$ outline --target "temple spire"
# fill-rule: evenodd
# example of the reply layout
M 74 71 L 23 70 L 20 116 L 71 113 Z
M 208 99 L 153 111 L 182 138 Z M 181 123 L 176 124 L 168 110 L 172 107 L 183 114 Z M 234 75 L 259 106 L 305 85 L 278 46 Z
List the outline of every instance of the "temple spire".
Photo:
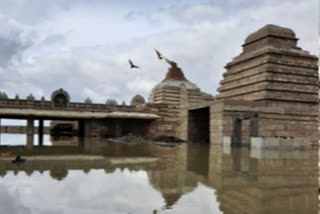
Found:
M 164 80 L 162 81 L 170 80 L 183 81 L 187 81 L 187 80 L 184 75 L 181 69 L 181 68 L 178 67 L 176 62 L 170 60 L 163 55 L 156 49 L 155 48 L 156 55 L 159 60 L 160 60 L 164 59 L 171 67 L 169 68 Z
M 178 67 L 176 62 L 168 60 L 166 57 L 165 60 L 171 67 L 169 68 L 164 80 L 164 81 L 166 80 L 170 80 L 185 81 L 187 80 L 184 75 L 184 74 L 181 69 L 181 68 Z

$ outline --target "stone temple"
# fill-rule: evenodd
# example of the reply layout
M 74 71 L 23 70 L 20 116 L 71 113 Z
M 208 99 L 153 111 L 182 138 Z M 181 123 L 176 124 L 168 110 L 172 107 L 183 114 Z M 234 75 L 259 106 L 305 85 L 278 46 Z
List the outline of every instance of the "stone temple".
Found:
M 164 115 L 163 124 L 170 118 L 177 123 L 175 127 L 175 136 L 188 141 L 203 141 L 218 144 L 224 143 L 241 146 L 246 139 L 251 141 L 251 146 L 259 147 L 302 147 L 314 145 L 318 142 L 318 72 L 317 57 L 310 54 L 297 46 L 297 37 L 291 29 L 273 25 L 267 25 L 248 36 L 244 41 L 242 53 L 225 66 L 226 70 L 221 81 L 216 99 L 210 101 L 206 100 L 198 87 L 187 80 L 180 69 L 176 65 L 169 69 L 165 79 L 151 91 L 149 102 L 166 104 L 168 109 L 175 108 L 176 114 Z
M 0 96 L 0 118 L 28 119 L 27 133 L 28 145 L 32 145 L 34 132 L 33 127 L 33 120 L 39 119 L 39 133 L 42 133 L 43 120 L 72 120 L 78 122 L 79 137 L 118 137 L 130 134 L 146 137 L 170 136 L 189 141 L 231 146 L 242 146 L 247 145 L 258 148 L 297 148 L 313 146 L 318 144 L 318 118 L 319 114 L 318 95 L 318 58 L 297 46 L 298 39 L 293 30 L 275 25 L 267 25 L 249 35 L 244 41 L 242 52 L 225 66 L 226 70 L 220 83 L 219 92 L 215 97 L 209 94 L 202 92 L 198 86 L 187 79 L 182 70 L 176 63 L 165 58 L 170 67 L 164 79 L 153 88 L 147 101 L 140 95 L 136 95 L 131 101 L 131 105 L 80 103 L 71 102 L 68 93 L 61 89 L 53 93 L 51 101 L 45 101 L 10 99 Z
M 151 124 L 150 129 L 151 135 L 171 135 L 176 137 L 181 138 L 180 133 L 180 128 L 182 124 L 182 120 L 183 118 L 182 114 L 183 110 L 193 105 L 204 104 L 214 100 L 213 96 L 203 92 L 193 83 L 188 80 L 185 76 L 182 70 L 178 67 L 176 63 L 168 60 L 167 61 L 171 67 L 169 68 L 167 73 L 163 81 L 154 87 L 151 92 L 146 106 L 156 110 L 157 114 L 161 115 L 161 119 L 159 119 Z
M 210 143 L 219 143 L 223 141 L 232 141 L 229 143 L 236 144 L 241 143 L 239 140 L 245 136 L 248 138 L 253 137 L 251 144 L 253 144 L 258 147 L 276 147 L 281 146 L 286 147 L 316 144 L 318 140 L 318 74 L 317 57 L 310 54 L 297 46 L 297 39 L 294 32 L 290 29 L 272 25 L 268 25 L 255 32 L 248 36 L 245 40 L 242 53 L 225 66 L 227 70 L 224 74 L 216 101 L 207 107 L 210 109 Z
M 181 69 L 177 66 L 176 62 L 170 62 L 171 67 L 169 68 L 164 80 L 153 88 L 149 97 L 149 103 L 162 103 L 171 104 L 179 107 L 180 108 L 184 106 L 188 106 L 194 104 L 198 104 L 205 101 L 205 95 L 196 85 L 185 78 L 184 74 Z

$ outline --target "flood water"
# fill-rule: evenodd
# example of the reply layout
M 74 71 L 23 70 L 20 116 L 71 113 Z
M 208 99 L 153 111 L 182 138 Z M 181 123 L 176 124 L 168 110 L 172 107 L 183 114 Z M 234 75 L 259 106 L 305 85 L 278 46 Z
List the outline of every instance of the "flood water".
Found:
M 201 144 L 184 144 L 174 147 L 168 147 L 150 144 L 132 144 L 108 143 L 102 140 L 87 139 L 82 147 L 72 146 L 51 146 L 35 147 L 28 149 L 22 146 L 0 146 L 0 153 L 4 154 L 10 152 L 21 155 L 26 161 L 20 164 L 11 163 L 12 157 L 0 157 L 0 213 L 9 214 L 27 214 L 31 213 L 40 214 L 97 214 L 144 214 L 167 213 L 196 214 L 200 213 L 229 214 L 297 214 L 305 213 L 310 214 L 318 212 L 318 152 L 314 150 L 258 150 L 222 148 L 218 146 L 212 146 Z

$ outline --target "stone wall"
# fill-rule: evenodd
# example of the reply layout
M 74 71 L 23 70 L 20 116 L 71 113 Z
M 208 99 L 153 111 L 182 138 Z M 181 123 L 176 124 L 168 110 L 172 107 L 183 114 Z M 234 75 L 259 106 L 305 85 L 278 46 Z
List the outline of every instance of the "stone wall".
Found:
M 287 105 L 283 103 L 268 105 L 262 102 L 255 102 L 240 100 L 226 100 L 222 101 L 218 101 L 210 106 L 211 110 L 210 122 L 211 130 L 211 143 L 221 143 L 223 136 L 232 136 L 233 124 L 233 115 L 241 112 L 252 113 L 258 113 L 259 137 L 275 137 L 289 139 L 299 139 L 303 138 L 308 140 L 313 145 L 317 144 L 318 140 L 318 114 L 315 110 L 316 106 L 310 104 L 307 109 L 305 105 Z M 244 123 L 242 124 L 245 133 L 247 130 Z
M 168 61 L 172 67 L 168 69 L 168 72 L 164 80 L 153 88 L 150 94 L 146 107 L 151 109 L 152 112 L 162 117 L 151 124 L 149 135 L 161 135 L 174 136 L 187 141 L 188 120 L 187 122 L 188 113 L 187 109 L 191 106 L 209 102 L 215 98 L 209 94 L 204 93 L 194 84 L 186 79 L 181 69 L 176 66 L 176 62 Z
M 176 118 L 179 118 L 180 112 L 179 106 L 178 106 L 174 104 L 152 103 L 147 103 L 144 108 L 148 108 L 152 113 L 156 114 L 161 117 L 151 122 L 147 130 L 146 135 L 146 136 L 150 137 L 163 136 L 163 135 L 168 136 L 177 136 L 177 126 L 179 126 L 179 120 Z
M 258 124 L 260 137 L 270 137 L 286 139 L 305 139 L 314 145 L 318 143 L 318 118 L 319 112 L 318 99 L 318 58 L 297 47 L 297 39 L 294 32 L 290 29 L 272 25 L 267 25 L 256 32 L 248 36 L 243 47 L 243 52 L 226 65 L 227 71 L 223 74 L 224 78 L 221 82 L 217 99 L 223 101 L 223 110 L 219 113 L 223 115 L 223 125 L 221 133 L 216 133 L 211 137 L 211 141 L 221 140 L 221 136 L 232 136 L 233 123 L 232 118 L 235 114 L 248 112 L 257 113 L 259 120 Z M 242 123 L 243 129 L 243 134 L 248 134 L 245 128 L 249 126 Z M 214 120 L 210 123 L 216 127 Z M 211 108 L 215 108 L 214 104 Z
M 189 106 L 198 104 L 204 101 L 202 97 L 199 89 L 189 89 L 183 86 L 175 87 L 166 85 L 165 87 L 156 87 L 151 94 L 150 99 L 154 102 L 148 102 L 144 107 L 148 109 L 153 113 L 158 115 L 162 118 L 156 120 L 151 124 L 148 135 L 153 136 L 164 135 L 177 137 L 186 141 L 187 137 L 185 132 L 187 128 L 187 122 L 184 120 L 187 116 L 187 111 L 185 111 Z
M 318 159 L 312 156 L 317 155 L 317 151 L 311 150 L 302 151 L 300 150 L 258 150 L 258 152 L 263 152 L 263 154 L 257 154 L 256 151 L 243 149 L 231 150 L 232 154 L 221 153 L 220 147 L 210 145 L 210 155 L 208 185 L 213 187 L 216 191 L 217 199 L 220 204 L 221 211 L 225 213 L 289 213 L 317 213 L 318 201 L 318 178 L 317 174 L 318 168 Z
M 152 121 L 147 120 L 135 119 L 114 119 L 116 118 L 108 119 L 110 118 L 103 120 L 86 120 L 85 123 L 85 127 L 84 134 L 85 132 L 85 137 L 92 137 L 96 138 L 107 137 L 119 137 L 126 136 L 130 134 L 134 136 L 146 136 L 148 133 L 149 127 L 152 122 Z

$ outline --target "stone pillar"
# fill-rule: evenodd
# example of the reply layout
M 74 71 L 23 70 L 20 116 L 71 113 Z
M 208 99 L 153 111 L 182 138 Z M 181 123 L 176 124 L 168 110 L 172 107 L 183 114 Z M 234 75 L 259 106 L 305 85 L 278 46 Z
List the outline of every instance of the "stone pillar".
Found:
M 232 139 L 231 144 L 233 146 L 241 146 L 241 132 L 242 124 L 242 120 L 236 117 L 233 117 L 233 125 L 232 123 L 233 127 L 232 136 L 231 141 Z
M 85 132 L 85 121 L 83 120 L 79 120 L 78 123 L 78 133 L 79 145 L 83 145 L 84 144 Z
M 115 122 L 115 137 L 121 137 L 122 133 L 122 120 L 120 119 L 116 119 Z
M 233 149 L 231 150 L 232 162 L 232 172 L 235 173 L 240 172 L 241 170 L 241 150 L 239 149 Z
M 257 118 L 254 118 L 250 119 L 250 130 L 249 137 L 258 137 L 259 135 L 259 119 Z
M 43 146 L 43 140 L 44 128 L 44 124 L 43 119 L 39 119 L 38 134 L 38 144 L 39 146 Z
M 84 131 L 83 133 L 85 138 L 92 137 L 93 135 L 93 120 L 91 119 L 85 119 L 84 122 Z
M 1 144 L 1 133 L 2 129 L 1 131 L 2 126 L 1 121 L 1 117 L 0 120 L 0 146 Z
M 33 147 L 34 127 L 34 119 L 29 118 L 28 120 L 27 118 L 27 146 L 28 148 L 32 148 Z

